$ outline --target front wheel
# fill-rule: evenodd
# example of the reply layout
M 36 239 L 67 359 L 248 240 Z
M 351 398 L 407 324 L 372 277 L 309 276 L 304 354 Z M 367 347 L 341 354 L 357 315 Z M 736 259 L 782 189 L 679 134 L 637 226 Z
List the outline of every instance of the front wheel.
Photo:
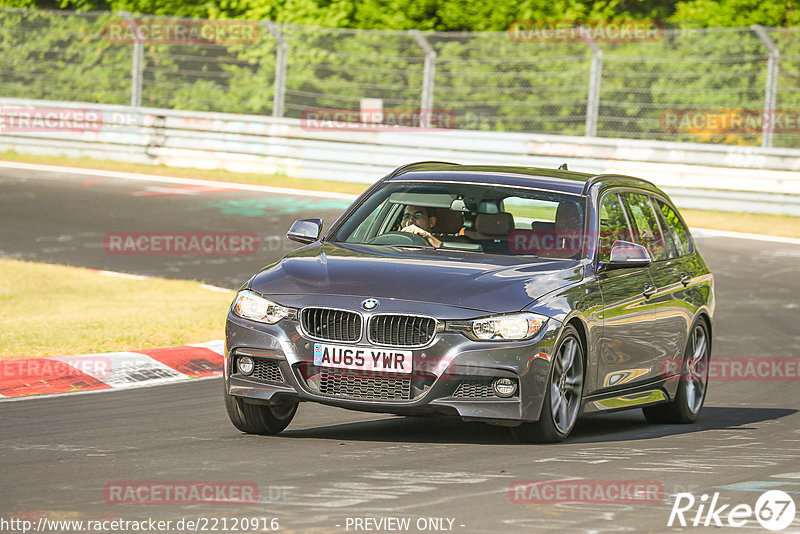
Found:
M 584 368 L 584 351 L 575 327 L 567 325 L 554 353 L 554 358 L 541 415 L 538 421 L 525 423 L 510 430 L 515 438 L 523 442 L 553 443 L 563 441 L 570 433 L 576 422 L 582 399 Z
M 250 404 L 245 402 L 241 399 L 225 392 L 225 402 L 228 415 L 233 425 L 242 432 L 263 435 L 271 435 L 280 433 L 290 424 L 297 410 L 298 402 L 291 400 L 284 400 L 276 406 L 268 405 Z
M 706 396 L 708 381 L 708 373 L 710 353 L 710 338 L 706 322 L 701 319 L 695 324 L 686 348 L 678 389 L 674 400 L 668 403 L 642 408 L 645 417 L 649 423 L 674 423 L 683 424 L 694 423 L 698 418 Z

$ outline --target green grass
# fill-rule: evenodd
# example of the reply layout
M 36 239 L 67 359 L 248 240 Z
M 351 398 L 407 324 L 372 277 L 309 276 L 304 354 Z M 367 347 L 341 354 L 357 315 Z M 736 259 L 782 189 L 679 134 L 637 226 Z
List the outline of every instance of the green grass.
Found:
M 698 210 L 681 210 L 682 215 L 689 226 L 693 227 L 740 232 L 771 235 L 796 238 L 800 238 L 800 217 L 781 215 L 738 213 Z
M 199 282 L 159 279 L 138 280 L 105 276 L 87 269 L 0 258 L 0 359 L 69 355 L 174 346 L 220 339 L 224 336 L 225 317 L 235 292 L 223 293 L 203 288 Z
M 515 219 L 521 217 L 535 219 L 545 221 L 554 221 L 555 219 L 556 206 L 551 207 L 545 206 L 533 206 L 511 205 L 506 205 L 505 210 L 513 215 Z

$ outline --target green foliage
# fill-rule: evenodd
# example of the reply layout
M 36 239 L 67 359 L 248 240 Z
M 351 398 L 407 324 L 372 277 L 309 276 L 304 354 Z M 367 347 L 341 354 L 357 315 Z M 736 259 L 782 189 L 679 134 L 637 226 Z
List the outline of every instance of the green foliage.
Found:
M 651 42 L 600 43 L 603 53 L 598 134 L 602 136 L 759 145 L 761 133 L 751 132 L 719 137 L 701 131 L 668 131 L 662 122 L 665 111 L 690 109 L 758 111 L 764 107 L 767 49 L 749 28 L 698 30 L 689 26 L 772 25 L 798 23 L 791 0 L 688 0 L 680 2 L 625 0 L 523 0 L 518 3 L 485 4 L 466 0 L 224 0 L 220 2 L 144 0 L 58 0 L 61 6 L 81 10 L 98 8 L 216 19 L 278 20 L 288 44 L 285 116 L 298 118 L 309 108 L 359 109 L 362 97 L 382 98 L 385 108 L 418 109 L 422 90 L 424 53 L 406 29 L 422 28 L 437 52 L 434 107 L 454 114 L 457 128 L 583 135 L 585 128 L 591 49 L 582 42 L 517 42 L 505 30 L 516 20 L 601 20 L 637 18 L 667 20 L 688 29 L 670 30 Z M 119 16 L 107 12 L 74 14 L 67 11 L 0 11 L 0 96 L 128 104 L 131 90 L 132 44 L 111 42 L 103 32 L 107 24 L 122 22 Z M 143 105 L 155 107 L 268 115 L 272 113 L 277 43 L 262 25 L 257 41 L 240 44 L 147 44 L 144 50 Z M 800 31 L 776 29 L 770 32 L 780 49 L 777 108 L 784 110 L 800 110 Z M 777 132 L 775 146 L 800 146 L 800 134 Z M 395 31 L 365 32 L 353 28 L 390 28 Z M 469 34 L 434 30 L 480 30 Z M 19 4 L 36 0 L 0 0 Z
M 507 33 L 487 33 L 457 36 L 441 33 L 434 34 L 429 39 L 438 52 L 435 91 L 435 107 L 453 110 L 458 128 L 506 131 L 528 131 L 582 135 L 584 127 L 589 66 L 589 48 L 582 43 L 530 43 L 513 41 Z
M 104 38 L 104 26 L 115 17 L 108 14 L 72 17 L 53 12 L 3 12 L 1 21 L 3 30 L 0 34 L 0 72 L 4 73 L 0 81 L 0 95 L 8 97 L 32 98 L 125 104 L 130 100 L 131 55 L 129 46 L 111 43 Z
M 523 0 L 516 2 L 501 2 L 466 0 L 162 0 L 0 0 L 0 7 L 57 8 L 76 10 L 106 10 L 194 18 L 238 18 L 273 21 L 314 26 L 367 29 L 413 29 L 444 31 L 504 31 L 516 20 L 594 20 L 643 19 L 663 20 L 683 27 L 741 27 L 757 24 L 773 26 L 800 25 L 800 11 L 793 0 L 683 0 L 679 1 L 655 0 Z
M 274 79 L 276 47 L 265 28 L 259 27 L 257 42 L 240 44 L 189 43 L 185 44 L 151 44 L 145 46 L 143 81 L 143 105 L 150 107 L 257 114 L 271 114 L 274 89 Z
M 737 30 L 679 30 L 666 32 L 663 39 L 650 43 L 629 43 L 604 46 L 604 73 L 600 99 L 601 104 L 599 129 L 605 136 L 654 138 L 675 141 L 711 141 L 702 130 L 694 131 L 672 132 L 667 129 L 663 121 L 665 114 L 672 111 L 698 110 L 705 111 L 740 109 L 759 110 L 763 108 L 766 67 L 766 50 L 754 32 Z M 743 144 L 757 144 L 760 140 L 759 134 L 743 134 L 734 140 Z
M 675 13 L 670 17 L 669 21 L 685 27 L 741 27 L 757 24 L 768 26 L 790 26 L 800 24 L 800 12 L 793 4 L 791 0 L 787 1 L 739 0 L 689 0 L 676 3 Z

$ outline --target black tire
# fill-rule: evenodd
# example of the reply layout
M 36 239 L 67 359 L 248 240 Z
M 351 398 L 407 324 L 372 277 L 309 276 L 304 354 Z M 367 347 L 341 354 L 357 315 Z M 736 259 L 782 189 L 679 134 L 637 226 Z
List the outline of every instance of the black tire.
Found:
M 642 408 L 645 417 L 648 422 L 656 424 L 687 424 L 694 423 L 698 418 L 705 400 L 708 384 L 708 368 L 710 359 L 711 341 L 707 324 L 704 319 L 699 319 L 692 328 L 684 355 L 677 393 L 673 401 L 666 403 Z M 698 371 L 702 376 L 702 397 L 698 400 L 693 398 L 692 389 L 696 392 Z M 704 353 L 700 357 L 702 361 L 698 360 L 696 352 L 701 335 L 704 346 Z M 690 364 L 694 370 L 690 373 Z
M 519 426 L 511 428 L 512 435 L 519 441 L 527 443 L 559 443 L 568 437 L 573 428 L 582 403 L 582 398 L 585 363 L 584 350 L 577 332 L 573 326 L 567 324 L 553 354 L 553 361 L 547 383 L 545 398 L 539 420 L 534 422 L 526 422 Z M 571 421 L 567 424 L 565 429 L 560 427 L 553 412 L 554 379 L 559 367 L 558 362 L 562 353 L 568 343 L 573 343 L 576 351 L 573 357 L 573 365 L 578 364 L 579 368 L 575 371 L 575 375 L 580 378 L 577 382 L 577 393 L 573 392 L 567 407 L 572 413 Z M 576 404 L 572 407 L 573 399 Z
M 242 432 L 263 435 L 273 435 L 282 432 L 291 422 L 297 410 L 298 401 L 284 400 L 281 404 L 274 406 L 246 403 L 240 398 L 225 393 L 225 403 L 228 415 L 233 425 Z

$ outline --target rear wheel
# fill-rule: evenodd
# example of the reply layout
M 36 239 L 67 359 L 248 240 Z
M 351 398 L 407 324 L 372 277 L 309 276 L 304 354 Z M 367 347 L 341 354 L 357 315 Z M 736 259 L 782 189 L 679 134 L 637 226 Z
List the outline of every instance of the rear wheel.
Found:
M 568 436 L 575 424 L 581 404 L 583 387 L 584 359 L 584 351 L 575 327 L 567 325 L 554 353 L 554 358 L 541 415 L 538 421 L 525 423 L 511 429 L 513 436 L 523 442 L 553 443 L 562 441 Z
M 297 410 L 298 402 L 291 400 L 285 400 L 274 406 L 270 405 L 250 404 L 245 402 L 240 398 L 230 395 L 225 392 L 225 401 L 227 412 L 233 425 L 242 432 L 263 435 L 277 434 L 284 430 L 291 422 Z
M 708 373 L 710 353 L 710 339 L 706 322 L 702 318 L 694 325 L 684 356 L 684 360 L 677 392 L 674 400 L 668 403 L 642 408 L 643 412 L 648 422 L 653 423 L 676 423 L 681 424 L 694 423 L 697 419 L 702 408 L 706 395 L 708 383 Z

